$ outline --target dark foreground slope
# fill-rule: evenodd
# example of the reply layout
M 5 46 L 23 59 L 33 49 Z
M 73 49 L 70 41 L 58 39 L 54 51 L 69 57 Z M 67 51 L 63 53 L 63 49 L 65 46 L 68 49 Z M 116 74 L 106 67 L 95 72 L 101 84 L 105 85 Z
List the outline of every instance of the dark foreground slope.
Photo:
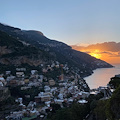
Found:
M 82 76 L 86 76 L 91 74 L 93 69 L 107 67 L 112 67 L 111 65 L 101 60 L 95 58 L 85 53 L 74 50 L 69 46 L 64 43 L 53 40 L 51 40 L 44 36 L 42 32 L 31 30 L 27 31 L 12 27 L 6 25 L 0 24 L 0 30 L 6 33 L 10 37 L 14 38 L 17 41 L 21 42 L 25 45 L 28 46 L 28 45 L 35 49 L 39 51 L 40 49 L 42 56 L 44 53 L 42 52 L 44 52 L 49 55 L 47 56 L 52 56 L 51 59 L 58 61 L 63 64 L 67 63 L 69 67 L 70 66 L 77 70 L 75 71 L 78 72 Z M 28 54 L 32 54 L 31 49 L 31 51 L 27 49 L 26 52 L 27 50 Z M 39 60 L 40 57 L 36 57 L 39 58 L 36 60 Z M 40 64 L 34 64 L 37 66 Z M 4 63 L 3 64 L 5 63 L 1 62 L 0 63 Z M 42 60 L 41 63 L 43 62 Z M 33 56 L 32 58 L 34 58 Z M 32 65 L 34 65 L 33 63 Z M 37 52 L 36 53 L 37 55 Z
M 114 92 L 113 93 L 113 94 L 110 99 L 106 100 L 100 100 L 97 104 L 96 108 L 94 110 L 94 116 L 95 120 L 107 120 L 105 119 L 112 120 L 120 120 L 120 78 L 116 79 L 115 79 L 109 82 L 109 84 L 110 84 L 116 88 Z M 116 85 L 113 83 L 117 83 Z

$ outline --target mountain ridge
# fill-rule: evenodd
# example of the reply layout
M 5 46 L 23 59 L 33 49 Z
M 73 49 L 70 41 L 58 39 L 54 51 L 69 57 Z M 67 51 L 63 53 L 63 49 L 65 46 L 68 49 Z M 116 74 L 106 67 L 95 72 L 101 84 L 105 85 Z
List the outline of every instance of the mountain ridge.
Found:
M 104 61 L 97 59 L 85 53 L 74 50 L 69 46 L 67 44 L 54 40 L 52 40 L 44 36 L 45 35 L 41 32 L 33 30 L 22 30 L 18 28 L 15 28 L 10 26 L 6 26 L 0 23 L 0 31 L 3 32 L 17 41 L 21 42 L 22 44 L 24 43 L 25 45 L 30 47 L 31 46 L 38 50 L 38 51 L 40 50 L 44 53 L 48 54 L 48 56 L 51 56 L 51 60 L 54 60 L 58 61 L 63 64 L 67 64 L 75 69 L 79 69 L 79 74 L 81 74 L 81 76 L 86 76 L 92 74 L 94 69 L 105 67 L 111 67 L 113 66 L 109 64 Z M 28 54 L 30 53 L 27 49 Z M 46 57 L 46 60 L 48 63 L 47 59 Z

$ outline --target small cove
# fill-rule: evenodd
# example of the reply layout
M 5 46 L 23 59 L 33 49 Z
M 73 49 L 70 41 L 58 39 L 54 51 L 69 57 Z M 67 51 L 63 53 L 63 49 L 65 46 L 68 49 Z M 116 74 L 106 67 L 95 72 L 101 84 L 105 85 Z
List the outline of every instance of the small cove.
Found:
M 98 88 L 100 86 L 106 86 L 109 82 L 111 77 L 113 77 L 117 74 L 120 74 L 120 64 L 114 64 L 113 66 L 115 67 L 111 68 L 102 68 L 94 70 L 94 73 L 93 74 L 89 76 L 84 78 L 85 79 L 87 83 L 90 88 L 91 89 Z

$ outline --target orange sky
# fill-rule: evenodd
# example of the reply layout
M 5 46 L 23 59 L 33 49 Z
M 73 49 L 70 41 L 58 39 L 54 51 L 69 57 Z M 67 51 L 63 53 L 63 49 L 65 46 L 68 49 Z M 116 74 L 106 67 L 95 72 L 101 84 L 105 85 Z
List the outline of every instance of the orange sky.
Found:
M 97 49 L 95 50 L 92 51 L 92 49 L 89 54 L 92 56 L 105 61 L 112 64 L 116 63 L 120 63 L 120 57 L 112 56 L 107 53 L 101 53 L 103 52 Z M 112 51 L 111 54 L 113 54 L 117 55 L 119 53 L 115 52 L 113 53 Z M 84 50 L 83 52 L 85 52 Z M 110 53 L 110 52 L 109 51 L 109 53 Z
M 102 51 L 100 51 L 99 49 L 95 49 L 95 50 L 87 50 L 87 51 L 86 50 L 78 50 L 82 52 L 85 52 L 91 55 L 92 56 L 97 58 L 106 61 L 106 62 L 111 63 L 111 64 L 120 63 L 120 57 L 115 57 L 115 56 L 112 56 L 107 53 L 102 53 Z M 117 55 L 117 53 L 113 53 Z M 88 52 L 88 51 L 90 51 Z M 111 53 L 112 53 L 112 52 Z
M 89 54 L 92 56 L 105 61 L 112 64 L 119 63 L 120 63 L 120 49 L 119 51 L 120 47 L 119 44 L 114 42 L 107 42 L 109 43 L 105 42 L 107 43 L 95 44 L 87 46 L 79 46 L 73 45 L 72 48 L 79 51 L 88 53 Z

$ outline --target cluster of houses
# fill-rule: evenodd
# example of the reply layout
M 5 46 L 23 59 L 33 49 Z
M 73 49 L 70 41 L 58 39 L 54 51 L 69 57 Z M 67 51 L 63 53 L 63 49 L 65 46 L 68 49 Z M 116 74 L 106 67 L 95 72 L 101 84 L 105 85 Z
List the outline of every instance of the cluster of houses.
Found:
M 26 68 L 16 68 L 16 76 L 11 75 L 11 71 L 6 71 L 5 75 L 1 75 L 0 78 L 0 88 L 6 88 L 6 86 L 21 86 L 21 91 L 29 89 L 34 86 L 35 87 L 42 88 L 43 90 L 44 91 L 40 91 L 39 94 L 34 97 L 34 101 L 30 101 L 28 105 L 25 105 L 23 102 L 23 98 L 20 98 L 20 97 L 16 99 L 16 102 L 18 102 L 20 107 L 23 108 L 19 111 L 15 111 L 11 113 L 5 118 L 8 120 L 13 119 L 22 119 L 24 120 L 25 117 L 29 117 L 31 119 L 35 117 L 40 117 L 38 118 L 42 119 L 46 116 L 48 111 L 52 111 L 51 103 L 52 104 L 59 104 L 60 107 L 68 107 L 75 101 L 81 104 L 85 104 L 89 101 L 86 101 L 86 98 L 90 95 L 89 88 L 84 79 L 81 78 L 80 75 L 79 75 L 73 71 L 69 75 L 69 68 L 66 63 L 65 65 L 61 64 L 59 64 L 59 62 L 57 62 L 50 65 L 47 65 L 46 69 L 45 67 L 44 69 L 44 65 L 40 65 L 42 66 L 42 71 L 41 75 L 37 70 L 31 70 L 31 73 L 29 77 L 27 79 L 25 74 Z M 49 73 L 47 72 L 52 71 L 54 72 L 54 67 L 60 69 L 61 71 L 61 73 L 58 78 L 57 76 L 57 81 L 52 78 L 47 78 L 45 75 L 45 73 Z M 66 71 L 67 75 L 65 75 L 63 74 L 63 70 Z M 30 95 L 26 95 L 26 97 L 30 98 Z M 6 78 L 3 77 L 6 76 Z

